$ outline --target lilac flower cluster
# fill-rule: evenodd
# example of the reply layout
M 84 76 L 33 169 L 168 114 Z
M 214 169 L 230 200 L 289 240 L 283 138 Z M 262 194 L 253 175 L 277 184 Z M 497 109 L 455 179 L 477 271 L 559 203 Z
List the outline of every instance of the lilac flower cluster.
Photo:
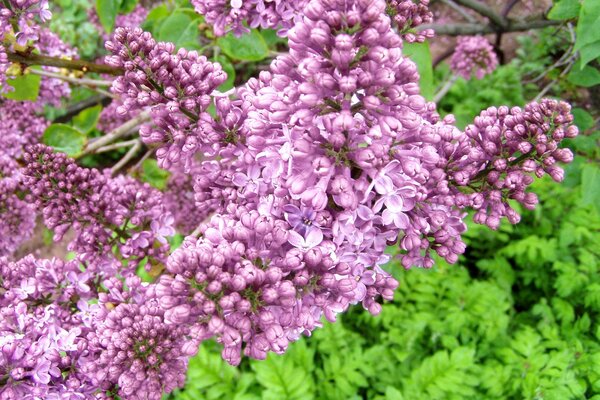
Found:
M 492 46 L 486 38 L 482 36 L 462 36 L 457 39 L 457 44 L 454 52 L 451 58 L 451 69 L 458 75 L 466 79 L 470 79 L 474 74 L 478 80 L 484 77 L 484 76 L 493 72 L 496 68 L 498 64 L 498 60 L 495 52 Z
M 21 46 L 26 46 L 29 40 L 36 41 L 40 38 L 40 28 L 37 22 L 47 22 L 52 16 L 49 7 L 48 0 L 5 0 L 0 5 L 0 40 L 4 38 L 4 35 L 12 30 L 16 37 L 17 43 Z
M 113 40 L 106 43 L 106 48 L 114 55 L 107 58 L 107 64 L 126 69 L 125 74 L 115 80 L 111 90 L 122 97 L 123 105 L 116 110 L 121 115 L 143 107 L 150 107 L 154 125 L 146 125 L 139 131 L 144 143 L 161 145 L 157 152 L 157 158 L 161 167 L 168 168 L 173 164 L 181 162 L 185 168 L 189 168 L 193 155 L 200 150 L 202 146 L 211 146 L 211 138 L 206 136 L 197 122 L 209 115 L 205 112 L 211 101 L 210 94 L 227 79 L 219 64 L 212 63 L 196 52 L 182 49 L 175 52 L 175 46 L 171 43 L 156 42 L 148 32 L 144 32 L 140 29 L 119 28 L 114 32 Z
M 390 16 L 398 28 L 404 40 L 408 42 L 422 42 L 428 38 L 434 37 L 434 33 L 432 29 L 427 29 L 422 31 L 412 32 L 419 25 L 430 23 L 433 21 L 433 14 L 429 9 L 429 0 L 392 0 L 387 2 L 388 5 L 387 12 Z
M 572 124 L 573 118 L 568 103 L 545 99 L 538 103 L 530 103 L 523 108 L 493 107 L 484 110 L 466 130 L 463 140 L 452 149 L 446 148 L 448 164 L 447 171 L 451 176 L 456 192 L 457 202 L 466 204 L 477 211 L 474 218 L 475 222 L 485 224 L 494 230 L 499 226 L 500 218 L 505 217 L 513 224 L 518 223 L 520 218 L 516 211 L 508 204 L 508 199 L 514 199 L 528 209 L 533 209 L 538 201 L 534 193 L 526 193 L 526 189 L 533 181 L 532 174 L 539 178 L 548 173 L 556 182 L 561 182 L 564 176 L 564 172 L 557 162 L 570 163 L 573 159 L 573 154 L 569 148 L 558 148 L 562 139 L 575 137 L 578 133 L 577 127 Z M 465 194 L 465 189 L 474 193 Z
M 133 273 L 137 265 L 145 258 L 149 258 L 148 267 L 153 262 L 160 262 L 164 260 L 170 246 L 165 238 L 174 234 L 172 215 L 164 207 L 161 193 L 147 185 L 125 176 L 110 177 L 109 173 L 80 167 L 71 159 L 61 153 L 53 153 L 51 148 L 39 144 L 28 148 L 24 156 L 27 165 L 24 171 L 24 184 L 29 191 L 29 199 L 42 213 L 46 226 L 54 231 L 56 240 L 60 239 L 69 229 L 73 229 L 77 235 L 69 245 L 69 249 L 76 252 L 79 260 L 83 262 L 90 271 L 111 275 L 118 271 L 125 275 Z M 128 260 L 127 267 L 122 267 L 122 259 Z
M 177 387 L 182 387 L 185 381 L 188 360 L 190 354 L 184 354 L 182 343 L 189 329 L 185 326 L 169 324 L 164 321 L 164 312 L 154 299 L 145 299 L 143 305 L 132 303 L 121 303 L 96 322 L 93 332 L 88 335 L 87 339 L 91 362 L 86 363 L 83 369 L 94 385 L 104 392 L 118 393 L 123 399 L 142 400 L 160 400 L 163 393 L 168 393 Z
M 2 278 L 0 282 L 0 365 L 0 399 L 22 399 L 33 398 L 56 399 L 77 399 L 90 398 L 95 387 L 88 385 L 87 379 L 81 374 L 79 366 L 85 345 L 83 338 L 87 330 L 80 317 L 72 311 L 86 303 L 93 293 L 89 284 L 90 274 L 81 272 L 76 262 L 65 263 L 58 260 L 37 260 L 31 256 L 16 262 L 10 262 L 0 257 L 0 270 Z
M 306 239 L 296 231 L 290 229 L 289 223 L 281 216 L 277 218 L 266 210 L 255 211 L 250 207 L 231 204 L 227 207 L 230 214 L 216 215 L 203 226 L 201 239 L 188 237 L 182 247 L 173 253 L 167 264 L 168 275 L 162 275 L 155 288 L 161 307 L 166 309 L 165 318 L 173 324 L 187 323 L 193 326 L 198 341 L 215 335 L 224 346 L 223 357 L 230 363 L 236 365 L 240 362 L 242 353 L 254 358 L 264 359 L 268 351 L 284 353 L 290 341 L 297 340 L 301 334 L 308 334 L 321 324 L 320 318 L 323 314 L 331 321 L 351 304 L 361 301 L 375 314 L 381 309 L 374 299 L 381 295 L 390 300 L 398 283 L 380 268 L 367 271 L 366 259 L 356 264 L 350 255 L 340 260 L 335 254 L 335 244 L 324 239 L 320 229 L 308 230 Z M 324 225 L 327 212 L 319 212 L 313 216 Z M 292 212 L 302 210 L 290 205 L 288 219 L 293 220 Z
M 23 155 L 24 147 L 38 142 L 48 123 L 45 119 L 35 114 L 36 106 L 30 102 L 18 102 L 10 100 L 0 101 L 0 161 L 0 256 L 9 256 L 24 242 L 30 238 L 35 225 L 36 212 L 34 207 L 23 199 L 25 189 L 22 185 L 22 179 L 20 162 Z
M 36 215 L 34 207 L 18 197 L 19 187 L 19 181 L 10 177 L 3 177 L 0 173 L 0 256 L 9 256 L 25 241 L 30 237 L 35 226 L 35 219 Z
M 204 16 L 206 22 L 212 25 L 215 35 L 221 36 L 230 31 L 239 36 L 250 30 L 243 23 L 247 23 L 250 28 L 279 28 L 279 34 L 283 36 L 294 24 L 295 20 L 299 18 L 308 0 L 299 0 L 295 1 L 281 0 L 191 0 L 197 12 Z

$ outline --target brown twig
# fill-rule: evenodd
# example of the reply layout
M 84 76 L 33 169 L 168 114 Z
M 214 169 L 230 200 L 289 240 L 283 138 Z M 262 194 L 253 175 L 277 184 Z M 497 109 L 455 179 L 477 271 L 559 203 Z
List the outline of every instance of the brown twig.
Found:
M 92 153 L 99 149 L 132 132 L 142 124 L 149 121 L 151 118 L 149 111 L 143 111 L 137 116 L 128 121 L 106 135 L 99 138 L 96 141 L 89 143 L 83 154 L 83 155 Z
M 427 24 L 419 26 L 423 29 L 433 29 L 437 35 L 457 36 L 466 35 L 489 34 L 498 32 L 498 28 L 492 25 L 468 23 L 456 23 L 454 24 Z M 525 31 L 533 29 L 541 29 L 550 26 L 560 25 L 562 21 L 554 21 L 542 19 L 537 20 L 525 21 L 510 21 L 509 19 L 508 25 L 500 30 L 503 33 Z
M 7 52 L 8 60 L 12 62 L 27 66 L 36 65 L 50 66 L 75 70 L 79 70 L 85 72 L 90 72 L 103 73 L 113 75 L 120 75 L 124 73 L 123 69 L 104 64 L 96 64 L 91 62 L 80 60 L 69 60 L 57 57 L 53 57 L 36 54 L 29 54 L 17 52 Z

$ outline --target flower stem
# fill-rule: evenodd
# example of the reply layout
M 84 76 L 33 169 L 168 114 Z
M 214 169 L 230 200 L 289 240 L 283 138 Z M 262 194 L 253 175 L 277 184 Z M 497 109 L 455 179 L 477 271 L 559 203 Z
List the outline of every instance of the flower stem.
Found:
M 91 62 L 80 60 L 71 60 L 55 57 L 46 56 L 37 54 L 29 54 L 18 52 L 7 52 L 7 54 L 9 61 L 21 64 L 26 66 L 35 65 L 51 66 L 56 67 L 82 71 L 85 72 L 90 72 L 103 73 L 113 75 L 120 75 L 124 73 L 123 69 L 103 64 L 96 64 Z

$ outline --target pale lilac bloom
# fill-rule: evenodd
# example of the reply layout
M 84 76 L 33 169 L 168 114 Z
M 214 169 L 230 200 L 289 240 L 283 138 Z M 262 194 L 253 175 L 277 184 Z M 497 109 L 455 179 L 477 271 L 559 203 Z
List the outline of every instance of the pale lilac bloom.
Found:
M 295 247 L 300 249 L 306 251 L 315 247 L 319 245 L 323 240 L 323 232 L 317 227 L 308 228 L 305 236 L 293 230 L 288 232 L 288 242 Z

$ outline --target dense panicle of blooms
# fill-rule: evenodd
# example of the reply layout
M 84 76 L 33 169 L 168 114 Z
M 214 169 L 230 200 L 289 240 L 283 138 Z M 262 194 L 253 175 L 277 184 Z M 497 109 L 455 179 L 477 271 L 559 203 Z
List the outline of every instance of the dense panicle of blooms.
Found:
M 34 207 L 30 204 L 24 201 L 18 196 L 19 186 L 18 180 L 10 177 L 3 177 L 0 173 L 0 256 L 9 256 L 24 242 L 31 237 L 35 224 L 36 213 Z
M 185 353 L 185 339 L 189 329 L 186 325 L 170 324 L 165 322 L 164 311 L 158 304 L 156 299 L 144 298 L 143 305 L 132 302 L 119 304 L 111 310 L 105 309 L 103 318 L 95 318 L 94 329 L 87 337 L 89 355 L 83 369 L 95 386 L 105 393 L 114 393 L 125 399 L 140 400 L 160 400 L 162 395 L 184 385 L 189 355 Z M 138 296 L 142 294 L 145 288 L 137 288 Z M 129 279 L 128 284 L 133 283 Z
M 202 227 L 202 237 L 196 240 L 189 236 L 180 249 L 174 252 L 167 264 L 167 271 L 172 275 L 162 275 L 155 288 L 161 307 L 166 309 L 165 318 L 173 324 L 191 323 L 200 340 L 214 336 L 224 345 L 223 357 L 232 364 L 240 363 L 242 353 L 254 358 L 264 359 L 269 350 L 280 354 L 286 351 L 289 342 L 296 340 L 303 334 L 308 334 L 321 324 L 320 319 L 324 315 L 333 322 L 336 314 L 347 309 L 348 305 L 362 301 L 372 312 L 379 312 L 374 299 L 381 295 L 390 300 L 398 283 L 380 268 L 367 271 L 366 261 L 356 264 L 352 258 L 338 259 L 335 253 L 335 244 L 323 238 L 321 229 L 310 229 L 306 239 L 292 229 L 283 215 L 287 213 L 282 209 L 274 215 L 266 207 L 256 210 L 251 206 L 238 206 L 231 203 L 227 208 L 228 214 L 216 215 Z M 319 212 L 313 217 L 326 229 L 327 212 Z M 295 207 L 290 206 L 288 219 L 292 220 Z
M 483 111 L 466 130 L 460 141 L 453 147 L 446 147 L 447 170 L 452 178 L 452 186 L 456 191 L 457 201 L 478 211 L 473 219 L 478 223 L 484 223 L 494 230 L 499 226 L 500 218 L 505 217 L 512 223 L 518 223 L 520 219 L 518 213 L 507 203 L 511 199 L 516 200 L 528 209 L 533 209 L 538 201 L 534 193 L 526 193 L 526 189 L 533 181 L 535 176 L 539 178 L 547 174 L 559 183 L 564 178 L 564 170 L 557 164 L 571 162 L 574 156 L 569 148 L 559 148 L 560 142 L 565 138 L 575 137 L 578 133 L 577 127 L 572 124 L 573 118 L 568 103 L 545 99 L 539 103 L 535 102 L 527 104 L 524 108 L 491 107 Z
M 49 7 L 48 0 L 7 0 L 0 3 L 0 41 L 6 33 L 12 30 L 16 37 L 17 43 L 21 46 L 25 46 L 29 40 L 37 41 L 40 35 L 38 22 L 47 22 L 52 16 Z
M 48 123 L 43 117 L 39 117 L 35 113 L 36 106 L 30 102 L 18 102 L 10 100 L 2 100 L 0 104 L 0 162 L 0 256 L 9 256 L 24 242 L 30 238 L 35 226 L 36 212 L 35 207 L 23 200 L 25 189 L 22 185 L 22 179 L 20 161 L 23 155 L 24 147 L 38 142 Z
M 429 0 L 392 0 L 387 2 L 387 13 L 391 17 L 393 22 L 398 28 L 403 39 L 409 42 L 422 42 L 428 38 L 434 37 L 434 33 L 432 29 L 427 29 L 420 31 L 414 29 L 421 25 L 433 22 L 433 14 L 429 9 Z
M 181 163 L 185 168 L 189 168 L 194 154 L 201 150 L 202 146 L 210 146 L 213 140 L 202 131 L 199 121 L 209 117 L 206 111 L 211 101 L 211 93 L 228 78 L 219 64 L 212 63 L 195 51 L 180 49 L 176 52 L 173 43 L 156 42 L 149 33 L 137 28 L 117 28 L 112 40 L 106 43 L 106 47 L 113 55 L 107 58 L 108 64 L 125 69 L 125 74 L 114 81 L 112 91 L 122 96 L 124 105 L 116 109 L 118 113 L 124 114 L 143 107 L 151 107 L 153 124 L 142 127 L 140 134 L 144 142 L 150 144 L 162 144 L 156 152 L 160 167 L 169 168 L 172 164 Z
M 0 257 L 0 270 L 2 278 L 0 282 L 0 349 L 0 399 L 78 399 L 91 398 L 94 388 L 81 372 L 79 368 L 79 361 L 85 347 L 84 337 L 89 329 L 83 324 L 79 310 L 93 294 L 90 285 L 91 276 L 79 269 L 77 262 L 73 261 L 66 263 L 59 260 L 38 260 L 30 255 L 16 262 L 10 262 Z
M 6 175 L 19 168 L 18 167 L 17 161 L 21 159 L 26 146 L 37 143 L 41 138 L 43 133 L 50 123 L 44 118 L 36 114 L 37 108 L 36 104 L 32 102 L 21 102 L 3 99 L 0 102 L 0 137 L 0 175 Z M 7 165 L 6 170 L 1 169 L 3 164 Z
M 41 145 L 30 146 L 24 158 L 27 163 L 24 173 L 24 184 L 30 192 L 30 199 L 42 212 L 46 226 L 54 231 L 56 240 L 60 239 L 70 228 L 76 232 L 76 236 L 69 246 L 70 250 L 77 252 L 78 259 L 96 271 L 111 274 L 118 270 L 125 275 L 133 272 L 140 261 L 149 257 L 148 267 L 154 262 L 160 262 L 165 259 L 169 246 L 166 237 L 174 235 L 172 215 L 164 207 L 161 193 L 147 184 L 142 184 L 132 178 L 124 176 L 111 177 L 109 171 L 101 172 L 95 169 L 82 168 L 62 153 L 53 153 L 51 148 Z M 127 267 L 122 267 L 122 259 L 128 260 Z
M 295 21 L 299 18 L 308 0 L 299 0 L 293 1 L 283 0 L 190 0 L 197 12 L 204 16 L 206 22 L 212 25 L 215 35 L 221 36 L 231 31 L 238 36 L 250 31 L 246 25 L 252 28 L 264 28 L 279 29 L 278 33 L 283 36 L 293 26 Z
M 459 235 L 466 229 L 459 213 L 442 195 L 447 185 L 435 146 L 440 140 L 439 130 L 446 130 L 450 121 L 440 121 L 433 103 L 428 103 L 419 95 L 418 74 L 415 64 L 402 55 L 402 39 L 391 29 L 391 21 L 385 14 L 385 1 L 365 1 L 350 2 L 311 1 L 306 8 L 304 18 L 289 33 L 290 55 L 279 56 L 271 65 L 271 73 L 263 72 L 258 81 L 252 80 L 238 94 L 257 109 L 249 112 L 246 121 L 248 151 L 264 171 L 248 164 L 248 178 L 254 168 L 254 182 L 264 180 L 263 186 L 277 188 L 276 194 L 313 211 L 325 210 L 332 215 L 332 227 L 323 234 L 335 243 L 337 255 L 351 254 L 369 261 L 367 265 L 373 266 L 382 259 L 386 244 L 400 240 L 405 265 L 432 265 L 429 252 L 432 248 L 452 262 L 465 249 Z M 252 190 L 242 180 L 232 182 L 246 191 Z M 438 222 L 431 221 L 430 210 L 436 210 Z M 452 235 L 439 233 L 449 229 Z
M 458 38 L 456 47 L 451 59 L 451 69 L 458 75 L 466 79 L 470 79 L 474 74 L 477 79 L 481 79 L 486 75 L 492 73 L 496 68 L 498 64 L 497 56 L 490 42 L 484 36 L 464 36 Z

